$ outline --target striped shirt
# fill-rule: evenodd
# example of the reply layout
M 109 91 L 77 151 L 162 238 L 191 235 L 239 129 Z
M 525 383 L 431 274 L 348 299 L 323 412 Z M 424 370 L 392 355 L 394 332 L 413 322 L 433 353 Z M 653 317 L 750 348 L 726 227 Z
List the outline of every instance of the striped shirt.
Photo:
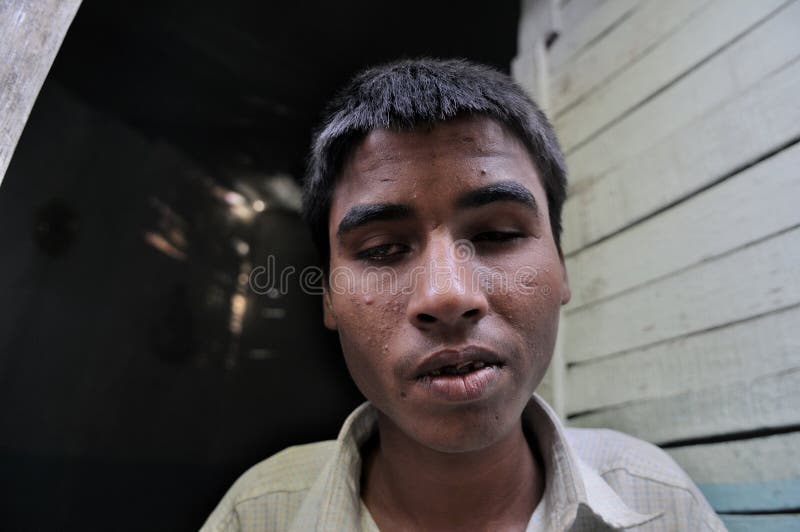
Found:
M 535 394 L 524 411 L 522 419 L 526 432 L 536 438 L 545 466 L 545 491 L 528 524 L 527 531 L 584 531 L 607 530 L 666 531 L 725 531 L 724 526 L 691 480 L 669 456 L 656 446 L 612 430 L 564 428 L 551 408 Z M 202 531 L 343 531 L 358 530 L 376 532 L 378 528 L 360 497 L 361 447 L 377 429 L 377 414 L 373 406 L 365 402 L 347 418 L 336 440 L 291 447 L 254 466 L 236 481 L 203 526 Z

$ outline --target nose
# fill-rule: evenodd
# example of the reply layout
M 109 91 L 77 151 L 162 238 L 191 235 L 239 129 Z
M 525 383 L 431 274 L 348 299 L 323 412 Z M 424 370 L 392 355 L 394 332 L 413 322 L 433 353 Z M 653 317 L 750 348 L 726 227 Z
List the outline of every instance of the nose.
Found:
M 424 330 L 468 327 L 475 324 L 488 313 L 488 300 L 481 285 L 474 276 L 473 254 L 458 249 L 459 242 L 443 239 L 428 245 L 428 252 L 423 266 L 417 268 L 411 295 L 407 309 L 409 321 L 417 327 Z

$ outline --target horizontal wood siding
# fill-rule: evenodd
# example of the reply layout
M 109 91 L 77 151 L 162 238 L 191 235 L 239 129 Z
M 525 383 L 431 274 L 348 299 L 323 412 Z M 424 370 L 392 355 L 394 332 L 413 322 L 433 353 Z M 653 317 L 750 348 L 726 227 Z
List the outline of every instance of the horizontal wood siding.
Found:
M 637 10 L 622 24 L 615 28 L 605 36 L 554 71 L 552 77 L 553 96 L 555 117 L 559 116 L 565 109 L 581 100 L 593 89 L 609 79 L 649 50 L 653 46 L 668 36 L 689 19 L 694 13 L 702 8 L 710 0 L 674 0 L 667 2 L 660 0 L 644 0 Z M 565 35 L 569 29 L 564 28 Z
M 567 201 L 564 214 L 565 252 L 571 254 L 593 243 L 632 226 L 642 220 L 681 201 L 796 141 L 800 136 L 800 110 L 796 95 L 800 93 L 800 61 L 795 59 L 792 63 L 764 79 L 745 93 L 717 107 L 666 137 L 655 145 L 627 160 L 598 180 L 572 195 Z
M 797 37 L 797 29 L 800 25 L 800 2 L 794 0 L 727 45 L 724 49 L 710 57 L 695 69 L 685 73 L 671 85 L 664 87 L 645 102 L 621 115 L 609 113 L 606 120 L 608 124 L 587 142 L 569 153 L 570 182 L 573 189 L 581 189 L 581 183 L 594 181 L 626 160 L 659 142 L 667 135 L 743 92 L 768 75 L 780 69 L 800 55 L 800 41 Z M 608 113 L 603 100 L 594 100 L 584 107 L 587 114 Z M 625 93 L 614 95 L 625 102 Z
M 743 320 L 800 303 L 800 262 L 797 257 L 800 246 L 800 227 L 788 231 L 736 250 L 717 259 L 707 261 L 613 298 L 577 309 L 574 313 L 567 312 L 570 333 L 566 340 L 567 362 L 583 362 L 624 352 Z
M 570 173 L 562 239 L 573 297 L 563 311 L 560 338 L 564 363 L 549 373 L 544 391 L 560 396 L 569 425 L 617 429 L 663 446 L 696 482 L 731 530 L 786 530 L 800 527 L 800 230 L 800 0 L 592 1 L 582 5 L 570 0 L 562 3 L 561 32 L 546 54 L 548 90 L 541 90 L 542 72 L 537 73 L 538 92 L 549 94 L 548 109 L 566 153 Z
M 611 407 L 624 407 L 647 400 L 662 400 L 677 397 L 687 393 L 753 382 L 777 374 L 785 376 L 800 370 L 800 305 L 696 334 L 685 336 L 646 348 L 632 351 L 592 363 L 571 366 L 567 378 L 567 389 L 585 390 L 582 394 L 572 393 L 567 396 L 567 413 L 572 415 L 583 412 L 594 412 Z M 797 415 L 786 423 L 800 422 L 800 409 Z M 614 382 L 616 386 L 603 385 Z
M 565 151 L 570 152 L 614 119 L 639 104 L 683 73 L 693 68 L 757 24 L 787 2 L 787 0 L 762 0 L 755 2 L 748 0 L 715 0 L 697 13 L 671 37 L 661 42 L 642 57 L 568 111 L 557 118 L 556 125 L 560 132 L 560 140 Z
M 562 15 L 562 23 L 567 30 L 554 42 L 550 50 L 550 64 L 553 69 L 558 69 L 567 61 L 586 48 L 630 15 L 639 4 L 641 0 L 606 0 L 602 2 L 592 2 L 588 0 L 574 0 L 567 3 L 568 9 L 577 9 L 579 6 L 584 9 L 592 9 L 589 13 L 583 11 L 583 16 L 579 18 L 565 9 Z

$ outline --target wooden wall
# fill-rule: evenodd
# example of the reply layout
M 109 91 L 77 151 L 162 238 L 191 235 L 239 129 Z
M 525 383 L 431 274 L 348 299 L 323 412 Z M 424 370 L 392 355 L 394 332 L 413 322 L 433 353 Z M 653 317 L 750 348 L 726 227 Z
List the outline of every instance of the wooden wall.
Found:
M 800 143 L 800 0 L 524 0 L 518 54 L 512 66 L 516 78 L 549 112 L 566 153 L 570 174 L 570 188 L 564 214 L 564 247 L 574 297 L 562 314 L 561 349 L 541 391 L 574 426 L 615 428 L 664 446 L 695 480 L 731 530 L 800 530 Z M 558 34 L 549 48 L 543 43 Z

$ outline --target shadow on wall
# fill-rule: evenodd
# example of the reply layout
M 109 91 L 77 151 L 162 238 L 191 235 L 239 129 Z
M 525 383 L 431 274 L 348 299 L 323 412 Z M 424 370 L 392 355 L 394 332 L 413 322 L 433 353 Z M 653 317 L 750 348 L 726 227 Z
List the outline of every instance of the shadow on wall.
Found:
M 276 198 L 270 177 L 248 176 L 226 183 L 207 174 L 167 143 L 144 138 L 80 101 L 54 82 L 46 83 L 0 190 L 0 238 L 4 251 L 0 267 L 0 455 L 4 524 L 11 530 L 89 528 L 181 530 L 198 527 L 236 476 L 253 463 L 290 444 L 334 437 L 344 417 L 360 400 L 341 360 L 336 337 L 323 329 L 318 299 L 291 286 L 287 294 L 256 295 L 247 287 L 247 272 L 273 254 L 279 267 L 290 264 L 301 270 L 315 258 L 294 204 Z

